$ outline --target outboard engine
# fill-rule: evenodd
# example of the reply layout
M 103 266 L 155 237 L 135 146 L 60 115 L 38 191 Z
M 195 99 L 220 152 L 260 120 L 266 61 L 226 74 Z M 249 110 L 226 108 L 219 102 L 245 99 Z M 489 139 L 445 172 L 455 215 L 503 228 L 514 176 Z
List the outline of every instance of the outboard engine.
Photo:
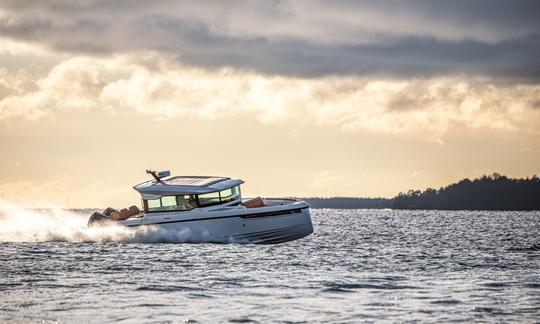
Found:
M 111 217 L 110 216 L 112 212 L 119 212 L 113 208 L 109 207 L 103 211 L 103 213 L 98 212 L 94 212 L 89 219 L 87 226 L 91 227 L 92 226 L 100 225 L 104 225 L 112 221 Z

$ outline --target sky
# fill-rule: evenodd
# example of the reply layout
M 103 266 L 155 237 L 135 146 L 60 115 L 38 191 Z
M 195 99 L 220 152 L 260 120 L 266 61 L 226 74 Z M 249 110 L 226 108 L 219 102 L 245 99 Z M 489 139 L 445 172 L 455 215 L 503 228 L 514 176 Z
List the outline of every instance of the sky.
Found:
M 390 197 L 410 189 L 437 188 L 459 180 L 496 172 L 517 178 L 540 174 L 540 1 L 475 0 L 433 1 L 220 1 L 66 0 L 48 1 L 0 0 L 0 200 L 36 207 L 123 207 L 140 202 L 132 186 L 147 179 L 146 169 L 171 170 L 174 175 L 219 175 L 244 179 L 243 196 L 339 196 Z

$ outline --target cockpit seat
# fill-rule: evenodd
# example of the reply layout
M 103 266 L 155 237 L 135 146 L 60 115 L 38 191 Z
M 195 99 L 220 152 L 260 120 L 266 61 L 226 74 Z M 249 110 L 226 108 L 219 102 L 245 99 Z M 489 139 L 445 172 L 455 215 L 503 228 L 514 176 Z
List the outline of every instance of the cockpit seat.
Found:
M 115 211 L 111 213 L 111 219 L 117 221 L 124 220 L 137 215 L 141 213 L 138 207 L 134 206 L 130 206 L 129 209 L 124 208 L 119 211 Z
M 141 213 L 140 209 L 137 206 L 133 205 L 134 206 L 130 206 L 128 210 L 131 216 L 134 216 Z
M 257 197 L 246 201 L 241 204 L 247 208 L 254 208 L 263 207 L 265 206 L 264 203 L 263 199 L 261 197 Z

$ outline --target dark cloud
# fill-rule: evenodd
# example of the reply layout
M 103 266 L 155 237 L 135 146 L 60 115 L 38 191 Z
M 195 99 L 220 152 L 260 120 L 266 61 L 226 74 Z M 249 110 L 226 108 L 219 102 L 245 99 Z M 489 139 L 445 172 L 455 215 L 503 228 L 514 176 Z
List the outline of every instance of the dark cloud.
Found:
M 278 74 L 309 76 L 334 75 L 432 76 L 443 74 L 465 74 L 515 78 L 536 82 L 540 77 L 540 1 L 483 0 L 479 1 L 334 1 L 330 2 L 302 1 L 227 2 L 215 1 L 184 2 L 180 1 L 42 1 L 8 0 L 0 4 L 0 34 L 5 37 L 38 42 L 63 51 L 98 55 L 149 49 L 176 55 L 181 62 L 211 68 L 228 66 Z
M 344 74 L 364 75 L 429 77 L 441 74 L 458 74 L 491 75 L 501 77 L 531 80 L 540 79 L 540 37 L 523 40 L 515 40 L 498 44 L 488 44 L 470 41 L 454 43 L 442 42 L 431 39 L 405 39 L 389 45 L 373 45 L 329 47 L 296 42 L 272 42 L 262 39 L 253 39 L 245 40 L 216 38 L 202 32 L 198 37 L 187 40 L 179 60 L 187 63 L 212 67 L 220 67 L 224 65 L 261 71 L 276 74 L 289 74 L 314 77 L 321 75 Z

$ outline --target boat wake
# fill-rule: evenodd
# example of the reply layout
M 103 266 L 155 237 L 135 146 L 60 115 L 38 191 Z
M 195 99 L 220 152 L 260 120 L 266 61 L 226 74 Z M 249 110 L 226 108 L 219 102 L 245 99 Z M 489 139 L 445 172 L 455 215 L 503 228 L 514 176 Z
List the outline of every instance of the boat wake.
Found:
M 28 209 L 2 203 L 3 209 L 0 209 L 0 242 L 95 242 L 99 243 L 110 242 L 145 243 L 171 243 L 194 242 L 200 241 L 188 229 L 180 231 L 173 231 L 157 227 L 145 226 L 134 228 L 129 228 L 117 225 L 87 227 L 88 216 L 92 212 L 84 211 L 75 211 L 56 208 L 44 209 Z

